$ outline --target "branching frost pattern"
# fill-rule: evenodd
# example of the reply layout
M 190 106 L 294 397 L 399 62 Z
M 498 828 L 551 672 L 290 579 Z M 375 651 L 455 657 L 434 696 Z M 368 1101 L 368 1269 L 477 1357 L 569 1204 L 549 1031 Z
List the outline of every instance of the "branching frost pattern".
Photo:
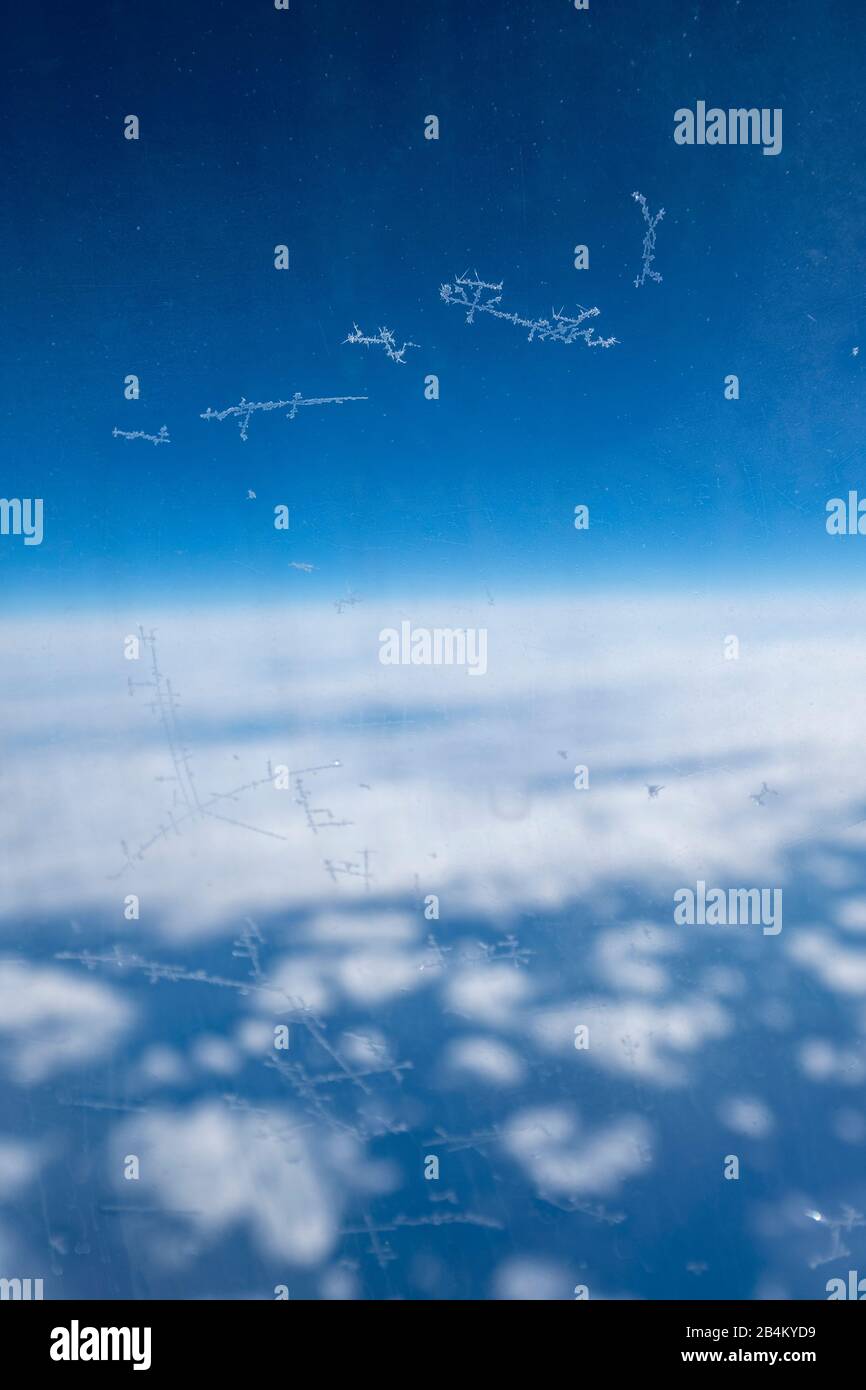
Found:
M 398 350 L 394 333 L 386 327 L 381 327 L 375 336 L 364 335 L 358 325 L 354 323 L 352 332 L 344 339 L 344 344 L 357 344 L 367 347 L 382 346 L 389 359 L 399 364 L 404 365 L 406 361 L 405 355 L 407 348 L 420 347 L 417 343 L 406 340 Z
M 664 207 L 651 219 L 646 199 L 640 192 L 633 192 L 632 197 L 639 203 L 646 226 L 646 230 L 643 243 L 643 259 L 641 271 L 634 281 L 635 288 L 641 287 L 648 278 L 658 283 L 662 282 L 662 275 L 651 268 L 655 257 L 656 233 L 656 226 L 663 219 L 665 212 Z
M 596 307 L 586 308 L 578 305 L 578 317 L 570 317 L 561 311 L 552 310 L 552 318 L 526 319 L 515 312 L 509 313 L 497 307 L 501 303 L 503 283 L 481 282 L 476 271 L 473 279 L 467 272 L 455 278 L 454 284 L 443 284 L 440 288 L 440 297 L 448 304 L 455 304 L 466 309 L 466 323 L 474 324 L 476 313 L 486 313 L 528 330 L 528 340 L 550 340 L 570 344 L 582 340 L 586 346 L 607 348 L 617 343 L 616 337 L 602 338 L 595 337 L 595 328 L 582 326 L 587 320 L 599 316 L 600 310 Z
M 214 419 L 220 421 L 230 417 L 237 417 L 241 440 L 245 442 L 248 438 L 250 420 L 253 414 L 259 412 L 267 412 L 288 407 L 287 418 L 293 421 L 302 407 L 308 407 L 347 403 L 353 401 L 368 400 L 367 396 L 348 396 L 325 398 L 304 398 L 299 391 L 289 400 L 262 402 L 249 402 L 242 396 L 238 404 L 216 412 L 210 407 L 199 417 L 206 420 Z

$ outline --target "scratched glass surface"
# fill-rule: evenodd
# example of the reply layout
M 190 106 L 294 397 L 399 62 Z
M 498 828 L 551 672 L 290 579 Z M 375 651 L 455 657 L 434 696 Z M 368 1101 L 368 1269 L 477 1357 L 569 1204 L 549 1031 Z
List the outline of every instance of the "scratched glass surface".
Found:
M 0 1280 L 40 1280 L 46 1298 L 415 1299 L 826 1298 L 828 1282 L 866 1268 L 866 872 L 864 593 L 859 530 L 863 181 L 856 144 L 858 12 L 793 0 L 784 16 L 660 3 L 626 15 L 570 3 L 359 7 L 300 0 L 288 9 L 170 4 L 13 18 L 5 86 L 15 114 L 7 157 L 16 202 L 2 229 L 6 318 L 0 608 Z M 726 142 L 674 139 L 678 110 L 706 123 L 718 102 Z M 738 144 L 728 107 L 784 115 Z

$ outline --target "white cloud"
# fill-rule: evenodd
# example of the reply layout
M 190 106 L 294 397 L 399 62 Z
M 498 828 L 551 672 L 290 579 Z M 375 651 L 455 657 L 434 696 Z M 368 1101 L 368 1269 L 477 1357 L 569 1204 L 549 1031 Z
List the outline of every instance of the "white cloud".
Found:
M 541 1301 L 571 1299 L 574 1280 L 563 1266 L 557 1262 L 531 1255 L 519 1255 L 502 1262 L 497 1269 L 493 1286 L 493 1297 L 498 1300 L 511 1301 Z
M 515 1011 L 521 1011 L 531 992 L 531 986 L 524 973 L 508 965 L 501 964 L 461 970 L 446 981 L 445 991 L 448 1007 L 461 1016 L 507 1030 L 513 1029 Z
M 799 1049 L 798 1056 L 801 1070 L 812 1082 L 859 1086 L 866 1080 L 866 1063 L 860 1054 L 859 1040 L 851 1049 L 821 1038 L 809 1038 L 804 1040 Z
M 155 1110 L 120 1125 L 112 1138 L 114 1172 L 122 1172 L 121 1155 L 134 1152 L 140 1159 L 139 1199 L 155 1200 L 165 1208 L 167 1219 L 185 1222 L 202 1250 L 235 1227 L 245 1227 L 264 1256 L 303 1266 L 315 1265 L 326 1258 L 336 1242 L 347 1190 L 362 1181 L 364 1165 L 360 1152 L 346 1139 L 337 1146 L 287 1110 L 267 1106 L 254 1114 L 228 1110 L 214 1102 L 202 1102 L 187 1110 Z M 127 1197 L 129 1185 L 118 1179 Z
M 505 1125 L 505 1148 L 522 1166 L 542 1197 L 572 1198 L 601 1195 L 616 1191 L 624 1181 L 645 1171 L 651 1162 L 649 1127 L 640 1116 L 623 1116 L 607 1126 L 587 1131 L 581 1125 L 576 1115 L 565 1107 L 549 1106 L 518 1111 Z
M 663 1085 L 683 1084 L 688 1078 L 682 1055 L 697 1051 L 705 1042 L 725 1038 L 733 1026 L 729 1014 L 715 1001 L 704 996 L 655 1004 L 644 1000 L 591 998 L 567 1006 L 555 1005 L 542 1009 L 529 1019 L 529 1032 L 548 1051 L 572 1057 L 581 1066 L 597 1064 L 614 1072 L 636 1075 Z M 574 1048 L 574 1028 L 580 1025 L 589 1027 L 589 1048 Z
M 512 1048 L 497 1040 L 484 1036 L 466 1036 L 452 1041 L 445 1050 L 443 1061 L 448 1068 L 458 1073 L 464 1073 L 479 1080 L 495 1086 L 507 1087 L 519 1084 L 524 1078 L 526 1069 L 522 1060 Z
M 155 1044 L 147 1047 L 138 1062 L 135 1072 L 134 1084 L 146 1089 L 164 1086 L 170 1087 L 183 1084 L 188 1080 L 189 1074 L 188 1068 L 184 1060 L 176 1050 L 164 1044 Z
M 669 984 L 669 974 L 654 957 L 674 953 L 681 948 L 681 938 L 672 936 L 670 932 L 647 923 L 642 923 L 630 928 L 617 927 L 600 933 L 593 949 L 600 977 L 616 989 L 633 991 L 642 994 L 657 994 L 665 992 Z
M 133 1010 L 129 1002 L 102 981 L 83 977 L 79 972 L 12 961 L 0 961 L 0 1043 L 9 1073 L 18 1084 L 32 1085 L 56 1074 L 100 1059 L 110 1054 L 133 1021 Z
M 0 899 L 9 921 L 23 914 L 97 910 L 116 920 L 119 891 L 138 891 L 162 932 L 180 939 L 235 930 L 240 916 L 296 909 L 320 911 L 322 933 L 335 906 L 365 901 L 358 854 L 368 846 L 374 891 L 386 898 L 435 892 L 456 912 L 478 911 L 500 918 L 512 911 L 554 908 L 636 882 L 663 896 L 700 876 L 710 881 L 783 883 L 786 846 L 858 818 L 866 761 L 852 697 L 866 679 L 866 656 L 846 640 L 863 600 L 854 596 L 841 613 L 812 598 L 725 600 L 651 598 L 631 602 L 594 594 L 591 604 L 558 598 L 498 601 L 495 607 L 427 600 L 404 615 L 392 604 L 364 604 L 339 615 L 327 606 L 291 607 L 291 642 L 285 641 L 286 608 L 160 608 L 145 616 L 157 627 L 161 666 L 182 693 L 180 719 L 202 796 L 264 778 L 268 762 L 296 768 L 342 765 L 307 777 L 312 806 L 331 811 L 337 825 L 314 836 L 293 792 L 262 786 L 221 805 L 229 820 L 191 819 L 176 837 L 170 827 L 172 769 L 159 722 L 147 707 L 147 690 L 127 695 L 126 678 L 147 679 L 146 661 L 124 662 L 121 643 L 138 616 L 118 610 L 57 624 L 54 615 L 2 621 L 0 637 L 17 679 L 0 703 L 7 740 L 0 833 L 17 851 L 3 859 Z M 403 616 L 421 624 L 489 627 L 490 673 L 473 681 L 458 669 L 380 666 L 377 633 Z M 167 828 L 127 876 L 109 879 L 122 865 L 120 837 L 133 847 L 157 834 Z M 575 792 L 571 770 L 591 754 L 591 789 Z M 740 630 L 741 660 L 723 660 L 722 636 Z M 748 798 L 765 780 L 781 793 L 758 807 Z M 357 868 L 330 879 L 323 860 Z M 375 930 L 399 934 L 399 922 L 385 917 Z M 659 798 L 648 799 L 643 783 L 663 782 Z
M 201 1035 L 192 1042 L 191 1055 L 196 1065 L 204 1071 L 220 1076 L 231 1076 L 239 1070 L 242 1064 L 242 1059 L 237 1049 L 226 1039 L 216 1035 Z
M 842 995 L 866 995 L 866 951 L 856 951 L 840 945 L 825 931 L 812 931 L 802 930 L 790 941 L 789 952 L 795 961 L 812 972 L 830 989 Z
M 866 931 L 866 897 L 860 896 L 853 896 L 841 901 L 836 910 L 836 919 L 841 927 L 847 931 L 858 932 Z
M 8 1201 L 21 1189 L 30 1183 L 38 1174 L 41 1164 L 40 1153 L 37 1146 L 9 1137 L 0 1137 L 0 1200 Z
M 355 912 L 345 911 L 314 915 L 304 926 L 303 935 L 323 945 L 368 945 L 371 941 L 398 944 L 417 939 L 418 925 L 408 913 L 397 911 Z
M 339 982 L 346 996 L 357 1003 L 373 1006 L 395 997 L 402 993 L 408 993 L 420 988 L 425 981 L 419 972 L 417 959 L 404 953 L 372 950 L 352 953 L 343 958 L 335 968 L 335 977 Z
M 732 1096 L 721 1101 L 719 1107 L 719 1116 L 723 1124 L 737 1133 L 750 1137 L 759 1139 L 768 1138 L 776 1125 L 770 1109 L 759 1099 L 746 1096 Z

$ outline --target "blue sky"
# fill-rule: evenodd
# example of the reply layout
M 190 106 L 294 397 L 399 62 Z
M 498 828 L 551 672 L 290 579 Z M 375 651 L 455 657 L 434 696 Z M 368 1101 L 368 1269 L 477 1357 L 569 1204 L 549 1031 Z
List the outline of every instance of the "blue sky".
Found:
M 360 7 L 300 0 L 286 13 L 264 5 L 89 7 L 84 17 L 47 6 L 16 16 L 4 86 L 17 114 L 8 174 L 16 193 L 2 228 L 7 334 L 2 388 L 5 446 L 0 495 L 44 497 L 47 535 L 40 549 L 3 538 L 1 581 L 17 602 L 174 590 L 192 595 L 274 593 L 326 598 L 357 592 L 658 586 L 696 588 L 800 580 L 849 586 L 860 574 L 859 547 L 824 533 L 825 501 L 857 485 L 865 327 L 860 279 L 863 176 L 856 163 L 860 119 L 858 17 L 839 3 L 760 8 L 657 5 L 616 14 L 600 4 L 578 13 L 563 0 L 489 7 Z M 515 326 L 485 317 L 472 325 L 439 298 L 439 285 L 470 267 L 504 285 L 503 306 L 531 318 L 580 303 L 600 307 L 596 329 L 620 339 L 609 351 L 527 340 Z M 680 147 L 672 139 L 674 110 L 697 101 L 784 109 L 782 153 L 768 159 L 755 147 Z M 362 404 L 256 417 L 245 445 L 233 424 L 201 421 L 202 410 L 295 393 L 369 396 Z M 664 281 L 634 289 L 644 231 L 634 189 L 665 211 L 654 262 Z M 377 349 L 341 345 L 354 320 L 371 335 L 383 324 L 420 345 L 398 366 Z M 112 438 L 113 427 L 154 432 L 165 423 L 170 447 Z M 570 523 L 576 502 L 591 506 L 591 530 L 579 536 Z M 291 532 L 273 532 L 272 506 L 290 506 Z M 140 116 L 141 140 L 123 140 L 123 117 Z M 123 400 L 126 373 L 140 375 L 141 399 Z M 273 270 L 275 244 L 290 246 L 291 269 Z M 727 373 L 740 376 L 741 400 L 722 399 Z M 441 400 L 424 400 L 425 374 L 440 376 Z M 424 116 L 440 116 L 440 140 L 423 140 Z M 590 246 L 590 270 L 573 269 L 575 244 Z M 288 569 L 291 559 L 317 566 L 311 575 Z

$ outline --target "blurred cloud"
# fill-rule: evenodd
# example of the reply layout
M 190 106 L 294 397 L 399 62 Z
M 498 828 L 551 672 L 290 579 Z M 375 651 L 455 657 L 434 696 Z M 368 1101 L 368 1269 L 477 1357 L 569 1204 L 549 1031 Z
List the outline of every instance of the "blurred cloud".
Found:
M 0 698 L 9 745 L 1 829 L 11 850 L 1 866 L 4 916 L 96 908 L 117 919 L 119 892 L 145 895 L 160 931 L 180 940 L 233 929 L 239 916 L 295 907 L 322 912 L 317 933 L 351 926 L 329 916 L 331 904 L 364 897 L 358 854 L 366 845 L 378 895 L 447 894 L 451 910 L 497 913 L 561 907 L 576 897 L 616 892 L 635 879 L 664 896 L 696 878 L 784 883 L 786 846 L 861 815 L 866 761 L 850 696 L 866 679 L 866 656 L 844 639 L 862 601 L 840 616 L 814 598 L 617 600 L 595 594 L 591 601 L 500 599 L 494 607 L 421 599 L 410 615 L 416 623 L 489 627 L 490 673 L 472 682 L 457 668 L 380 666 L 377 631 L 403 617 L 398 605 L 369 604 L 338 615 L 326 606 L 170 609 L 142 615 L 157 628 L 160 664 L 182 696 L 179 716 L 202 797 L 265 779 L 268 764 L 325 769 L 306 778 L 313 806 L 328 808 L 336 827 L 313 835 L 291 789 L 262 784 L 223 804 L 227 820 L 198 818 L 170 831 L 172 764 L 145 688 L 127 692 L 127 679 L 148 680 L 147 662 L 123 660 L 123 638 L 136 630 L 138 614 L 96 612 L 58 624 L 53 615 L 0 623 L 0 636 L 15 673 Z M 166 830 L 122 878 L 121 837 L 133 848 L 160 832 Z M 723 660 L 723 636 L 741 632 L 740 661 Z M 590 789 L 574 791 L 572 766 L 589 760 Z M 749 799 L 764 780 L 781 793 L 760 806 Z M 385 916 L 380 930 L 396 940 L 400 920 Z M 647 782 L 665 784 L 657 799 L 646 797 Z M 329 878 L 324 860 L 346 867 Z M 292 644 L 281 640 L 290 620 Z
M 569 1299 L 572 1295 L 569 1273 L 565 1268 L 555 1262 L 539 1257 L 525 1255 L 513 1257 L 501 1263 L 496 1272 L 493 1287 L 493 1297 L 498 1300 L 511 1301 L 543 1301 Z
M 347 1137 L 338 1142 L 311 1131 L 297 1115 L 271 1106 L 252 1114 L 227 1110 L 215 1102 L 205 1101 L 183 1110 L 155 1110 L 119 1126 L 112 1137 L 114 1172 L 122 1172 L 122 1154 L 137 1154 L 140 1164 L 139 1191 L 164 1206 L 166 1221 L 179 1220 L 190 1226 L 190 1254 L 203 1249 L 235 1227 L 244 1227 L 264 1255 L 302 1266 L 323 1262 L 335 1244 L 348 1190 L 363 1187 L 365 1166 L 362 1155 Z M 128 1184 L 118 1178 L 118 1186 L 128 1196 Z
M 550 1052 L 570 1056 L 580 1065 L 597 1063 L 608 1070 L 633 1075 L 664 1085 L 682 1085 L 689 1079 L 689 1072 L 682 1062 L 683 1055 L 698 1051 L 707 1041 L 725 1038 L 734 1027 L 730 1016 L 717 1002 L 706 997 L 691 1000 L 681 998 L 659 1005 L 639 999 L 610 1000 L 603 998 L 589 998 L 569 1006 L 555 1006 L 541 1010 L 530 1020 L 529 1031 L 538 1043 Z M 574 1029 L 582 1024 L 589 1027 L 589 1046 L 585 1049 L 574 1048 Z
M 33 1085 L 51 1076 L 107 1057 L 131 1026 L 135 1012 L 124 996 L 101 981 L 81 977 L 80 973 L 9 960 L 0 962 L 0 1044 L 7 1073 L 20 1085 Z
M 483 1036 L 467 1036 L 451 1042 L 446 1049 L 443 1060 L 449 1069 L 491 1085 L 505 1087 L 517 1085 L 524 1079 L 526 1069 L 522 1060 L 512 1048 L 499 1041 Z
M 644 1175 L 664 1186 L 655 1146 L 680 1144 L 683 1110 L 698 1094 L 705 1125 L 764 1140 L 781 1126 L 768 1101 L 742 1088 L 743 1014 L 802 1092 L 863 1084 L 858 1038 L 866 983 L 861 857 L 866 761 L 851 703 L 866 667 L 816 601 L 616 600 L 515 602 L 500 596 L 494 608 L 421 602 L 409 613 L 370 603 L 337 615 L 321 607 L 173 610 L 143 616 L 158 627 L 161 665 L 182 697 L 178 716 L 201 798 L 224 792 L 220 820 L 180 813 L 170 751 L 149 703 L 144 665 L 123 661 L 122 642 L 138 620 L 129 614 L 0 625 L 16 671 L 0 700 L 9 731 L 0 925 L 19 945 L 22 923 L 50 922 L 56 948 L 99 948 L 98 976 L 75 964 L 0 961 L 0 1053 L 15 1084 L 34 1084 L 90 1062 L 98 1069 L 68 1104 L 97 1113 L 97 1080 L 108 1076 L 135 1023 L 150 1029 L 122 1077 L 149 1109 L 118 1122 L 106 1107 L 114 1175 L 127 1152 L 142 1158 L 139 1191 L 156 1214 L 138 1238 L 157 1265 L 184 1267 L 241 1230 L 262 1256 L 317 1271 L 322 1297 L 352 1297 L 366 1285 L 362 1266 L 339 1263 L 347 1223 L 353 1260 L 388 1261 L 411 1225 L 418 1288 L 441 1294 L 460 1278 L 442 1253 L 458 1228 L 493 1243 L 502 1223 L 461 1189 L 462 1158 L 506 1169 L 508 1213 L 523 1212 L 526 1193 L 597 1222 L 633 1220 Z M 785 887 L 785 930 L 777 940 L 675 925 L 672 893 L 696 881 Z M 489 625 L 489 675 L 467 682 L 464 672 L 379 666 L 377 632 L 406 616 L 427 626 Z M 504 1262 L 491 1244 L 486 1279 L 499 1297 L 567 1297 L 583 1276 L 509 1232 L 516 1253 Z M 825 1128 L 850 1152 L 866 1135 L 860 1111 L 836 1107 Z M 441 1189 L 423 1181 L 416 1151 L 427 1135 L 449 1174 Z M 362 1249 L 371 1195 L 398 1192 L 374 1243 Z M 315 1023 L 292 1020 L 290 1049 L 275 1055 L 273 1026 L 303 1004 Z M 797 986 L 828 1007 L 802 1036 Z M 268 765 L 315 769 L 280 791 L 266 776 Z M 27 1155 L 6 1154 L 8 1185 L 26 1183 Z M 741 631 L 740 662 L 723 660 L 724 634 Z M 120 840 L 148 848 L 121 874 Z M 693 1250 L 714 1271 L 721 1258 L 709 1239 Z M 140 955 L 137 967 L 115 969 L 114 946 Z M 629 1214 L 605 1212 L 595 1199 L 611 1191 Z M 574 766 L 589 764 L 590 789 L 575 790 Z M 140 918 L 124 917 L 126 894 L 138 895 Z M 761 805 L 751 798 L 764 782 L 779 791 Z M 653 1125 L 639 1112 L 655 1087 Z M 588 1028 L 588 1047 L 574 1047 L 578 1026 Z
M 775 1123 L 771 1112 L 765 1104 L 756 1098 L 743 1096 L 725 1098 L 719 1105 L 719 1114 L 723 1124 L 735 1132 L 758 1139 L 766 1138 L 772 1133 Z
M 649 1125 L 640 1117 L 624 1116 L 607 1126 L 586 1130 L 574 1112 L 563 1106 L 548 1106 L 517 1111 L 507 1122 L 505 1144 L 507 1151 L 520 1163 L 542 1197 L 570 1198 L 614 1192 L 627 1179 L 645 1171 L 651 1161 Z
M 23 1142 L 11 1137 L 0 1136 L 0 1200 L 7 1201 L 34 1179 L 40 1170 L 41 1160 L 37 1146 Z

